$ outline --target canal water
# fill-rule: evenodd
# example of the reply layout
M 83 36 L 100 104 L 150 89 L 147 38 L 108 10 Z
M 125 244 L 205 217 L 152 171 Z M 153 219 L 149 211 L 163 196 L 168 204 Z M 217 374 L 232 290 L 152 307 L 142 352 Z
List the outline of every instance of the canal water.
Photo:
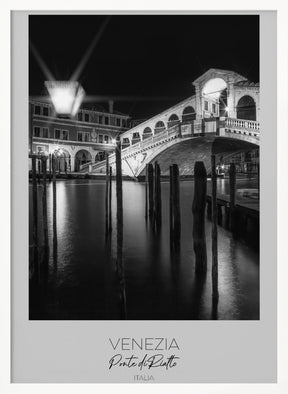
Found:
M 207 276 L 201 280 L 195 276 L 195 263 L 192 234 L 193 216 L 192 218 L 193 181 L 182 181 L 180 188 L 181 212 L 181 247 L 178 253 L 171 253 L 169 239 L 169 182 L 162 182 L 162 227 L 159 235 L 154 233 L 149 222 L 145 220 L 145 184 L 127 181 L 123 182 L 124 231 L 123 252 L 123 266 L 124 280 L 121 287 L 116 268 L 116 193 L 115 182 L 112 183 L 112 230 L 111 239 L 108 243 L 105 238 L 105 180 L 57 180 L 57 251 L 53 246 L 53 222 L 52 183 L 48 184 L 47 194 L 49 241 L 49 251 L 48 265 L 44 263 L 40 264 L 39 281 L 37 285 L 30 285 L 29 304 L 29 319 L 75 320 L 122 319 L 125 308 L 127 320 L 147 320 L 248 319 L 259 319 L 259 253 L 240 240 L 235 239 L 231 233 L 218 225 L 219 297 L 218 309 L 212 308 L 211 257 L 211 222 L 206 220 L 206 233 L 208 264 Z M 43 241 L 41 196 L 42 187 L 39 183 L 38 188 L 39 231 L 40 245 Z M 255 180 L 237 180 L 237 188 L 255 188 Z M 32 188 L 30 184 L 30 209 L 29 244 L 32 245 Z M 218 179 L 218 188 L 223 194 L 228 192 L 227 181 Z

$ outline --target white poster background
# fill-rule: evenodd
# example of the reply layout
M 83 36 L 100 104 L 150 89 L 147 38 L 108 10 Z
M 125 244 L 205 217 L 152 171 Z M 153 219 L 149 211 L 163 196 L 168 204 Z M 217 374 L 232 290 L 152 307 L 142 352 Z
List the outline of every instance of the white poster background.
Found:
M 101 385 L 80 385 L 62 385 L 58 386 L 52 385 L 49 386 L 45 385 L 24 385 L 11 386 L 8 384 L 9 370 L 9 306 L 7 301 L 9 301 L 9 283 L 7 279 L 9 276 L 9 267 L 6 265 L 9 260 L 9 252 L 7 236 L 9 228 L 9 215 L 7 215 L 9 204 L 9 196 L 2 194 L 2 207 L 5 207 L 7 224 L 1 238 L 5 240 L 6 248 L 2 258 L 6 263 L 3 269 L 1 281 L 1 289 L 4 296 L 1 297 L 1 306 L 4 311 L 3 317 L 6 317 L 6 324 L 2 338 L 4 339 L 2 348 L 4 356 L 3 367 L 1 370 L 1 377 L 5 376 L 3 387 L 6 392 L 34 392 L 39 392 L 41 386 L 41 392 L 53 392 L 57 392 L 61 387 L 61 392 L 79 392 L 79 390 L 87 392 L 98 390 L 105 392 L 112 390 L 115 392 L 132 392 L 135 388 L 128 385 L 115 386 Z M 202 385 L 182 386 L 175 385 L 162 387 L 149 385 L 149 392 L 153 392 L 157 389 L 161 392 L 174 392 L 181 387 L 186 392 L 191 392 L 192 389 L 199 393 L 204 392 L 235 392 L 259 392 L 263 393 L 268 392 L 284 392 L 285 386 L 287 389 L 287 380 L 285 381 L 284 369 L 287 358 L 287 343 L 284 342 L 285 324 L 287 328 L 287 321 L 283 312 L 284 311 L 285 295 L 287 300 L 287 292 L 284 287 L 285 277 L 287 277 L 287 268 L 282 264 L 287 256 L 287 252 L 282 248 L 279 261 L 279 270 L 281 274 L 279 278 L 279 309 L 283 308 L 280 317 L 280 322 L 279 329 L 281 345 L 279 349 L 280 362 L 279 367 L 279 383 L 276 385 L 232 385 Z M 279 93 L 278 110 L 279 114 L 278 139 L 280 148 L 278 152 L 279 178 L 281 179 L 281 183 L 279 187 L 280 191 L 278 195 L 279 207 L 281 209 L 280 224 L 285 222 L 285 217 L 287 220 L 287 211 L 284 210 L 283 202 L 287 196 L 287 185 L 285 184 L 283 175 L 287 173 L 287 132 L 287 123 L 285 116 L 287 109 L 287 44 L 287 23 L 286 25 L 287 10 L 282 8 L 278 18 L 280 51 L 278 51 L 279 60 L 278 65 L 278 86 L 280 86 Z M 3 102 L 3 107 L 7 118 L 9 111 L 9 102 L 6 96 Z M 9 44 L 6 39 L 5 45 L 1 47 L 4 54 L 9 55 Z M 9 75 L 9 69 L 3 62 L 1 66 L 5 76 Z M 284 231 L 279 235 L 279 242 L 286 239 Z M 251 2 L 241 2 L 241 7 L 245 7 L 245 3 L 247 3 L 247 9 L 251 8 Z M 2 88 L 5 86 L 9 88 L 8 77 L 3 81 Z M 8 162 L 7 154 L 10 150 L 6 149 L 3 153 L 3 158 Z M 219 2 L 218 4 L 226 5 L 226 9 L 231 9 L 231 5 L 226 2 Z M 9 178 L 6 172 L 6 179 L 4 173 L 4 184 L 9 185 Z M 137 385 L 137 391 L 143 392 L 144 386 Z M 7 24 L 7 19 L 5 23 L 1 24 L 2 34 Z M 260 7 L 260 3 L 254 2 L 254 9 Z M 270 8 L 275 8 L 278 3 L 276 0 Z M 6 146 L 9 147 L 9 141 L 6 136 Z M 214 8 L 210 1 L 210 9 Z M 50 6 L 53 7 L 53 2 L 49 2 Z M 196 5 L 193 5 L 193 9 L 197 9 Z M 7 16 L 7 8 L 6 13 L 2 14 Z M 57 9 L 56 3 L 54 9 Z M 114 6 L 111 8 L 119 8 Z M 262 7 L 264 2 L 261 2 Z M 57 4 L 59 7 L 59 0 Z M 9 128 L 9 121 L 8 126 L 7 131 Z M 39 3 L 37 8 L 39 9 Z

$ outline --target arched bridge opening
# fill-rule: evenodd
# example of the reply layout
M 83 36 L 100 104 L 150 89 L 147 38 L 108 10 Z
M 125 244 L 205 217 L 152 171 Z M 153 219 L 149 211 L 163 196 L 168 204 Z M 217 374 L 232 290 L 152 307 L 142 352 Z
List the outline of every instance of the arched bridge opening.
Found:
M 203 161 L 208 173 L 211 171 L 211 156 L 212 154 L 216 155 L 216 163 L 223 163 L 231 161 L 235 161 L 235 157 L 247 159 L 247 161 L 252 161 L 251 152 L 252 152 L 257 161 L 259 153 L 259 146 L 256 144 L 241 140 L 224 137 L 206 136 L 182 141 L 164 150 L 150 161 L 150 163 L 154 164 L 156 160 L 160 166 L 162 176 L 169 176 L 169 169 L 172 164 L 178 164 L 180 176 L 194 176 L 194 166 L 196 161 Z M 145 175 L 145 167 L 148 162 L 139 171 L 138 176 L 141 180 Z

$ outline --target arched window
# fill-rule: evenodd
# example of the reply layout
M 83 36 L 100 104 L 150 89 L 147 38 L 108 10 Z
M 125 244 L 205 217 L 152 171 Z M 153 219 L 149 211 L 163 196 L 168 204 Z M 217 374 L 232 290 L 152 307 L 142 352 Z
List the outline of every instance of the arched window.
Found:
M 130 146 L 130 142 L 129 138 L 123 138 L 122 147 L 123 149 L 129 146 Z
M 237 105 L 237 118 L 239 119 L 252 120 L 256 121 L 256 105 L 254 100 L 251 96 L 247 95 L 246 95 L 242 97 L 241 97 Z
M 182 115 L 182 121 L 184 122 L 188 122 L 192 121 L 196 119 L 196 114 L 194 108 L 192 106 L 188 106 L 184 108 Z
M 158 121 L 155 126 L 154 131 L 155 135 L 156 134 L 164 130 L 165 130 L 165 125 L 163 121 Z
M 141 139 L 139 132 L 134 132 L 132 136 L 132 145 L 137 143 L 142 140 Z
M 150 137 L 151 135 L 152 137 L 152 129 L 150 127 L 146 127 L 143 132 L 143 140 Z
M 177 115 L 175 114 L 173 114 L 169 117 L 168 122 L 168 128 L 170 128 L 179 123 L 179 119 Z

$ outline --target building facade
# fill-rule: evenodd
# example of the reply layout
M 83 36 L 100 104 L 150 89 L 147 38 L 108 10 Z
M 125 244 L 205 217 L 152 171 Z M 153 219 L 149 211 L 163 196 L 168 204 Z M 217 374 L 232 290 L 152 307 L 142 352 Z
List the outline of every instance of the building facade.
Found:
M 118 135 L 128 130 L 129 126 L 130 116 L 113 111 L 113 103 L 110 102 L 108 111 L 101 107 L 92 109 L 82 107 L 74 119 L 57 117 L 52 104 L 33 100 L 29 100 L 29 109 L 30 113 L 29 120 L 29 154 L 44 155 L 49 157 L 53 154 L 58 158 L 57 163 L 57 171 L 69 171 L 76 172 L 80 171 L 82 165 L 88 163 L 92 164 L 103 159 L 105 155 L 105 151 L 111 151 L 115 149 L 115 141 Z M 50 159 L 47 166 L 51 165 Z

